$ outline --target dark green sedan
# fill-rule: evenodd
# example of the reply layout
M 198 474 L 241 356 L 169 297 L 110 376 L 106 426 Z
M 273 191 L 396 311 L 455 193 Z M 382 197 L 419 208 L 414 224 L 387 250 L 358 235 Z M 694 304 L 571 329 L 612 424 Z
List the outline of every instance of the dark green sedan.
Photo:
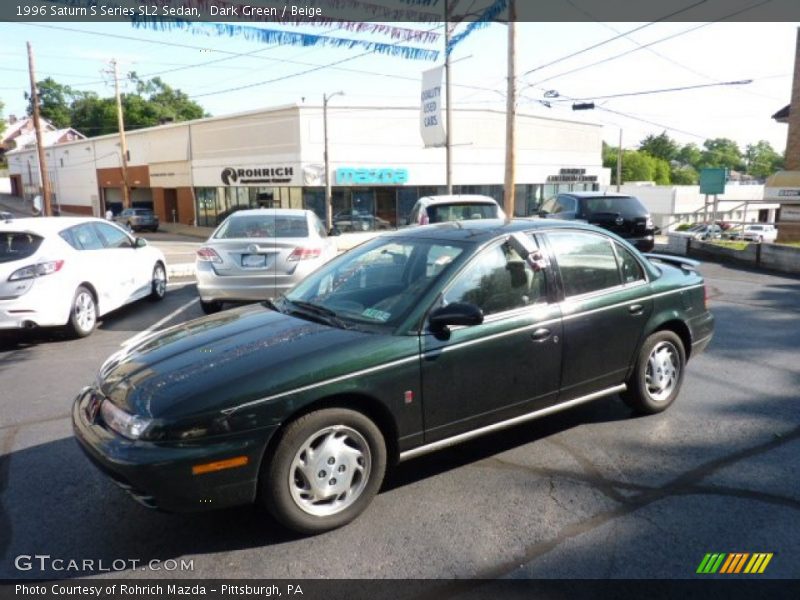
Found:
M 687 361 L 711 340 L 714 319 L 706 307 L 704 282 L 687 259 L 642 254 L 612 233 L 587 225 L 549 220 L 479 220 L 416 228 L 380 236 L 327 263 L 279 300 L 248 306 L 192 321 L 155 334 L 107 359 L 94 384 L 81 391 L 72 408 L 75 436 L 91 461 L 144 505 L 171 511 L 198 510 L 258 502 L 286 526 L 307 534 L 343 526 L 365 509 L 380 488 L 388 465 L 615 393 L 640 414 L 664 411 L 678 396 Z

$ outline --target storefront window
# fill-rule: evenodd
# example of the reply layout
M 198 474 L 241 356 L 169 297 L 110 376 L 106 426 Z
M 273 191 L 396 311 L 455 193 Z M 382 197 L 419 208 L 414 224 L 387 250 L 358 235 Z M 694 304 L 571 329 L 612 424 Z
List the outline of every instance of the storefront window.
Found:
M 217 188 L 200 187 L 202 188 L 195 188 L 197 222 L 198 226 L 211 227 L 216 226 L 217 222 L 218 207 L 217 198 Z
M 304 188 L 302 191 L 303 206 L 305 209 L 312 210 L 324 224 L 326 220 L 325 209 L 325 192 L 324 188 Z

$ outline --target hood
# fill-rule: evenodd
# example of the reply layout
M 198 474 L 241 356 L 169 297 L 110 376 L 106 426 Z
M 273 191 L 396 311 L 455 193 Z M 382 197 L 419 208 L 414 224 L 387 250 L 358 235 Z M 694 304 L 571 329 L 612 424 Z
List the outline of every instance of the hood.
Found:
M 114 403 L 133 414 L 165 419 L 181 418 L 231 408 L 247 402 L 306 385 L 353 370 L 352 362 L 359 358 L 364 365 L 365 348 L 385 345 L 392 336 L 341 329 L 279 313 L 260 305 L 251 305 L 191 321 L 155 334 L 109 358 L 98 373 L 98 388 Z M 380 352 L 374 352 L 376 363 L 380 358 Z

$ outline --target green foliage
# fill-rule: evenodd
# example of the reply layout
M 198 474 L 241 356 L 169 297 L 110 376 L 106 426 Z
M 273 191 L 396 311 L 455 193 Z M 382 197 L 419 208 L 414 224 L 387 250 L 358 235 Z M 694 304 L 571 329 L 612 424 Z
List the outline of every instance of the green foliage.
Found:
M 684 166 L 692 167 L 696 172 L 702 160 L 702 153 L 700 149 L 696 144 L 689 143 L 681 147 L 676 156 L 677 162 Z
M 671 182 L 676 185 L 697 185 L 699 181 L 699 173 L 691 166 L 683 166 L 673 167 L 670 176 Z
M 707 140 L 703 143 L 705 149 L 702 153 L 701 163 L 694 168 L 714 168 L 723 167 L 730 170 L 745 171 L 743 155 L 736 142 L 727 138 L 716 138 Z
M 745 151 L 745 158 L 747 165 L 747 173 L 759 179 L 765 179 L 770 175 L 783 168 L 784 162 L 784 158 L 772 148 L 768 141 L 762 140 L 755 144 L 747 144 Z
M 89 136 L 96 136 L 118 132 L 118 123 L 115 97 L 100 98 L 96 93 L 79 91 L 48 78 L 38 83 L 41 115 L 51 121 L 59 128 L 72 127 Z M 172 88 L 158 77 L 150 80 L 140 79 L 134 72 L 129 77 L 135 85 L 135 93 L 122 94 L 122 102 L 125 128 L 130 130 L 154 126 L 164 122 L 196 119 L 205 116 L 203 109 L 183 92 Z M 32 112 L 32 105 L 29 98 L 28 113 Z
M 640 142 L 639 150 L 646 153 L 655 158 L 662 159 L 669 162 L 675 159 L 678 154 L 679 150 L 678 144 L 667 135 L 666 130 L 657 136 L 652 134 L 648 135 L 645 139 Z
M 676 227 L 676 231 L 686 231 L 692 227 L 693 225 L 689 223 L 682 223 Z

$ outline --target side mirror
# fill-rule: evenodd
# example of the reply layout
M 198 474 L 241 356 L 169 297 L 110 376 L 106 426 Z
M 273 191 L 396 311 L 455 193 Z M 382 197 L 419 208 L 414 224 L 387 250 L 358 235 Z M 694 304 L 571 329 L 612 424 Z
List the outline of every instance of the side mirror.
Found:
M 429 319 L 430 328 L 435 331 L 440 331 L 444 329 L 448 326 L 469 326 L 481 324 L 484 319 L 482 310 L 474 304 L 457 302 L 436 309 L 430 314 Z
M 138 248 L 146 247 L 148 244 L 147 240 L 143 238 L 139 237 L 138 237 L 136 238 L 135 239 L 135 247 Z

